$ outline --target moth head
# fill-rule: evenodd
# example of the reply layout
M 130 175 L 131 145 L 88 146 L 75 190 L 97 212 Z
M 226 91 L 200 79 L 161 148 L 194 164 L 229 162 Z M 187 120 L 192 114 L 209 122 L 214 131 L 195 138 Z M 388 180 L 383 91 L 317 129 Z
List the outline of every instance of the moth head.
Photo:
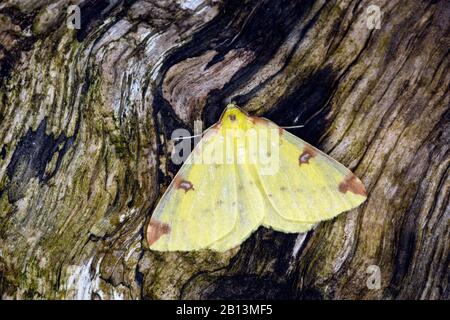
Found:
M 248 120 L 248 116 L 235 104 L 231 103 L 227 105 L 227 106 L 221 117 L 221 121 L 220 119 L 221 124 L 225 126 L 225 127 L 234 128 L 238 127 L 241 128 L 245 127 L 246 124 Z

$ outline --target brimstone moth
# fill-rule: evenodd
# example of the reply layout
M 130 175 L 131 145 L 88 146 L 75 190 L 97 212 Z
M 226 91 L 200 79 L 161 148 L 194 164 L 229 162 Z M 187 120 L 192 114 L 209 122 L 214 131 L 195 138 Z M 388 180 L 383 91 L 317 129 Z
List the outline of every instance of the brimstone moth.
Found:
M 287 233 L 296 233 L 305 232 L 321 221 L 330 219 L 363 203 L 366 198 L 366 191 L 361 181 L 346 167 L 309 144 L 264 118 L 250 116 L 233 104 L 229 104 L 223 113 L 218 123 L 209 128 L 181 168 L 158 203 L 147 226 L 146 239 L 150 249 L 160 251 L 188 251 L 206 249 L 217 251 L 226 251 L 239 245 L 261 226 Z

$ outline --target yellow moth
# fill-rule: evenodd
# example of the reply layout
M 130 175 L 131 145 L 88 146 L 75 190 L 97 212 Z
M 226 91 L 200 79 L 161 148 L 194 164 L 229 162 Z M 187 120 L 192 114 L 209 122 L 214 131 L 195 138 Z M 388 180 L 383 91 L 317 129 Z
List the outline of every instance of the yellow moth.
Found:
M 298 233 L 310 230 L 314 225 L 358 206 L 366 200 L 366 191 L 360 180 L 344 166 L 304 141 L 286 131 L 267 119 L 250 116 L 233 104 L 229 104 L 218 122 L 207 130 L 201 140 L 187 159 L 158 203 L 147 226 L 146 239 L 150 249 L 161 251 L 188 251 L 206 249 L 217 251 L 226 251 L 239 245 L 261 226 L 288 233 Z

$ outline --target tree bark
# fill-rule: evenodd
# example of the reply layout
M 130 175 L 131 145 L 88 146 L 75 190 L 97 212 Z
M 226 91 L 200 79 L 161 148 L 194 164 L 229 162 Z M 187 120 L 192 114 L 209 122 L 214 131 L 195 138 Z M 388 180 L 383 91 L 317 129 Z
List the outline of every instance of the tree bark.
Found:
M 429 1 L 365 0 L 314 1 L 302 0 L 190 0 L 84 1 L 6 0 L 0 6 L 0 296 L 5 299 L 176 299 L 261 298 L 325 299 L 449 299 L 449 196 L 450 96 L 449 91 L 450 3 L 446 0 Z M 225 252 L 158 253 L 147 250 L 143 232 L 155 205 L 179 168 L 170 161 L 172 131 L 178 127 L 193 131 L 193 120 L 203 120 L 205 128 L 213 124 L 229 101 L 233 101 L 253 115 L 264 116 L 282 126 L 305 125 L 290 131 L 325 151 L 360 176 L 368 191 L 368 199 L 361 207 L 319 224 L 307 234 L 285 234 L 261 228 L 238 248 Z M 68 5 L 76 3 L 81 9 L 81 29 L 67 28 Z M 381 8 L 380 28 L 372 28 L 368 20 L 373 19 L 370 4 Z M 373 281 L 379 273 L 380 285 Z

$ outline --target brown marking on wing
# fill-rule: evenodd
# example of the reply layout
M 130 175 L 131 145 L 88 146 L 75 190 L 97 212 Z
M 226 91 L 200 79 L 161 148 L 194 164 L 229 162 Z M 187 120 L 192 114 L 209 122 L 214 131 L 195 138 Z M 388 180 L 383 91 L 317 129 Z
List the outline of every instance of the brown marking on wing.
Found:
M 253 124 L 258 125 L 256 124 L 265 125 L 269 125 L 270 122 L 267 119 L 258 117 L 249 117 L 250 120 Z
M 234 114 L 232 114 L 228 116 L 231 121 L 236 121 L 236 115 Z
M 317 155 L 316 151 L 314 149 L 307 145 L 306 144 L 302 153 L 299 157 L 299 164 L 300 166 L 303 164 L 309 164 L 309 160 Z
M 339 190 L 341 193 L 345 193 L 349 191 L 355 194 L 358 194 L 363 196 L 367 196 L 367 194 L 364 186 L 360 179 L 356 177 L 353 173 L 351 173 L 345 177 L 344 181 L 339 184 Z
M 154 219 L 151 219 L 147 227 L 146 237 L 148 245 L 150 246 L 154 243 L 162 236 L 166 234 L 170 233 L 170 227 L 168 224 L 162 223 Z
M 221 123 L 217 122 L 219 123 L 216 123 L 206 130 L 201 138 L 200 142 L 196 145 L 194 151 L 197 156 L 201 154 L 204 144 L 210 140 L 219 133 L 220 127 L 221 127 Z
M 278 128 L 279 134 L 281 136 L 283 135 L 284 131 L 285 130 L 281 127 L 279 127 L 271 121 L 264 118 L 256 117 L 249 117 L 250 121 L 255 125 L 259 125 L 257 124 L 263 125 L 270 126 L 274 128 Z M 282 145 L 282 139 L 279 140 L 279 145 Z
M 206 130 L 202 137 L 202 141 L 204 141 L 204 142 L 209 140 L 213 137 L 218 134 L 221 127 L 221 123 L 219 122 L 216 123 Z
M 181 177 L 176 177 L 175 182 L 175 187 L 178 189 L 183 189 L 185 192 L 186 193 L 190 190 L 195 190 L 193 184 L 189 181 L 185 180 Z
M 254 116 L 250 116 L 249 118 L 252 123 L 256 125 L 263 125 L 268 126 L 274 129 L 278 128 L 280 136 L 281 135 L 282 135 L 284 131 L 284 129 L 283 128 L 278 126 L 273 122 L 265 118 L 258 117 Z
M 222 123 L 218 122 L 216 123 L 210 127 L 212 130 L 216 130 L 216 131 L 220 129 L 222 125 L 220 124 Z

